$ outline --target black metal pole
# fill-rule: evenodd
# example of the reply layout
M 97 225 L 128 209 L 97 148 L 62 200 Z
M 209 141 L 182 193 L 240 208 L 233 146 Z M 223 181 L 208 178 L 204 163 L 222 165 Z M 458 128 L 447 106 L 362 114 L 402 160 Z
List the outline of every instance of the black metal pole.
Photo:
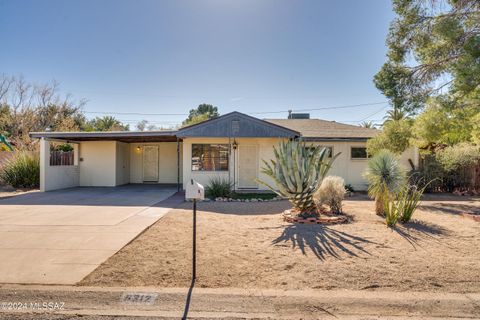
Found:
M 196 199 L 194 199 L 193 202 L 193 249 L 192 268 L 192 280 L 195 280 L 196 278 Z

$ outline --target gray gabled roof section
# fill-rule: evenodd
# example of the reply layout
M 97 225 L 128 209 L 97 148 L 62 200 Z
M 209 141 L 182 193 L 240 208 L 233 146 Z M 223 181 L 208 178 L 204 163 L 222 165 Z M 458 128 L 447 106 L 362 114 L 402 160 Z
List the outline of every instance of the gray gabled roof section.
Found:
M 192 137 L 271 137 L 294 138 L 300 136 L 300 133 L 294 130 L 272 123 L 238 112 L 233 112 L 214 118 L 204 122 L 193 125 L 180 129 L 177 133 L 177 137 L 181 138 Z

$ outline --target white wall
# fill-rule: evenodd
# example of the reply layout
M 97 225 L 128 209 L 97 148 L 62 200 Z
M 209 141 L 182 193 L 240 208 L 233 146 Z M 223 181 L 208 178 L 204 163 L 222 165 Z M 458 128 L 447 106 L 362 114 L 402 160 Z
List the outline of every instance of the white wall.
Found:
M 79 148 L 77 144 L 73 144 L 75 161 L 73 166 L 50 166 L 50 142 L 42 138 L 40 142 L 40 191 L 48 191 L 79 186 L 79 176 L 78 153 Z
M 160 142 L 158 143 L 134 143 L 130 144 L 130 183 L 143 183 L 143 147 L 147 145 L 159 146 L 159 178 L 158 183 L 177 183 L 178 170 L 177 169 L 177 142 Z M 180 143 L 180 181 L 182 181 L 182 146 Z
M 228 144 L 228 138 L 188 138 L 183 140 L 183 171 L 182 175 L 183 179 L 183 188 L 185 189 L 186 184 L 192 179 L 196 180 L 196 181 L 205 186 L 208 184 L 210 179 L 214 177 L 220 177 L 225 179 L 229 179 L 229 175 L 228 171 L 191 171 L 192 144 L 197 143 Z M 232 166 L 232 161 L 230 161 L 229 165 Z M 233 180 L 233 173 L 232 175 L 232 182 Z
M 235 165 L 238 169 L 238 151 L 231 150 L 231 155 L 229 162 L 230 172 L 226 171 L 192 171 L 191 168 L 192 144 L 200 143 L 215 144 L 229 144 L 229 139 L 227 138 L 187 138 L 183 140 L 183 186 L 185 186 L 191 178 L 204 185 L 208 185 L 211 178 L 218 177 L 228 180 L 229 179 L 233 184 L 234 178 L 234 166 L 233 155 L 235 154 Z M 257 170 L 259 179 L 273 185 L 271 178 L 265 175 L 260 172 L 263 165 L 262 159 L 269 159 L 273 158 L 273 146 L 277 144 L 282 139 L 274 138 L 236 138 L 238 145 L 254 145 L 258 146 L 258 168 Z M 236 188 L 238 188 L 238 170 L 235 172 Z M 269 189 L 260 184 L 258 188 L 260 190 L 267 190 Z M 233 143 L 233 138 L 230 142 Z
M 367 181 L 363 178 L 363 174 L 367 166 L 368 159 L 351 159 L 351 147 L 366 147 L 366 142 L 357 142 L 341 141 L 339 142 L 325 141 L 311 143 L 315 145 L 328 146 L 333 147 L 333 154 L 341 153 L 334 162 L 328 175 L 337 175 L 344 178 L 346 184 L 350 184 L 357 190 L 366 190 L 367 186 Z M 215 176 L 229 179 L 229 172 L 195 171 L 191 171 L 191 156 L 192 144 L 197 143 L 220 143 L 229 144 L 228 138 L 186 138 L 183 142 L 183 186 L 192 178 L 202 184 L 207 185 L 210 179 Z M 258 173 L 258 178 L 274 186 L 272 179 L 260 172 L 263 165 L 262 159 L 269 161 L 274 158 L 273 150 L 273 146 L 278 144 L 281 139 L 273 138 L 237 138 L 236 140 L 239 145 L 244 144 L 259 146 Z M 411 159 L 418 166 L 418 153 L 413 147 L 404 153 L 401 158 L 401 164 L 408 170 L 412 169 L 407 159 Z M 230 178 L 233 182 L 233 159 L 231 156 L 230 163 Z M 266 190 L 267 188 L 260 184 L 258 190 Z M 237 154 L 236 165 L 238 168 L 238 156 Z
M 81 142 L 80 147 L 80 159 L 79 163 L 80 171 L 80 186 L 116 186 L 116 159 L 117 141 L 87 141 L 85 142 Z

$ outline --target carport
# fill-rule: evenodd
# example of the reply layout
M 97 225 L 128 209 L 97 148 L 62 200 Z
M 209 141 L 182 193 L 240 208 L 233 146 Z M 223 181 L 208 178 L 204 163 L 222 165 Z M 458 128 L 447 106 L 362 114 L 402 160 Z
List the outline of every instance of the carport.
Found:
M 169 186 L 174 185 L 180 191 L 182 178 L 182 173 L 180 169 L 182 165 L 182 141 L 176 135 L 176 131 L 161 131 L 133 132 L 124 131 L 120 132 L 44 132 L 30 133 L 31 138 L 40 138 L 40 191 L 48 191 L 83 186 L 93 187 L 97 186 L 110 187 L 128 184 L 160 184 Z M 74 148 L 71 152 L 58 151 L 53 147 L 60 144 L 69 144 Z
M 184 200 L 180 194 L 174 196 L 177 187 L 168 187 L 158 184 L 144 185 L 127 185 L 115 187 L 79 187 L 49 192 L 35 192 L 0 200 L 0 283 L 76 284 L 98 266 L 128 243 L 144 230 L 159 219 L 174 206 Z

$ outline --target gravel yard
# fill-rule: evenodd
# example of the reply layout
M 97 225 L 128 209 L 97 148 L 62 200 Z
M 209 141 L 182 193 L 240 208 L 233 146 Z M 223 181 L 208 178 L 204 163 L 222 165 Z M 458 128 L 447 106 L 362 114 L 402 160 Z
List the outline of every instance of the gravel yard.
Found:
M 354 219 L 348 224 L 330 226 L 286 224 L 282 221 L 281 212 L 290 207 L 287 201 L 256 203 L 199 203 L 198 222 L 197 287 L 273 288 L 286 289 L 354 289 L 400 291 L 480 292 L 480 223 L 460 215 L 463 211 L 480 212 L 480 198 L 428 195 L 414 216 L 415 221 L 392 230 L 386 227 L 382 219 L 374 215 L 374 203 L 361 194 L 344 202 L 344 211 Z M 186 287 L 190 286 L 191 264 L 191 203 L 184 203 L 180 208 L 173 210 L 144 233 L 108 260 L 82 281 L 80 285 L 117 286 L 151 286 Z

